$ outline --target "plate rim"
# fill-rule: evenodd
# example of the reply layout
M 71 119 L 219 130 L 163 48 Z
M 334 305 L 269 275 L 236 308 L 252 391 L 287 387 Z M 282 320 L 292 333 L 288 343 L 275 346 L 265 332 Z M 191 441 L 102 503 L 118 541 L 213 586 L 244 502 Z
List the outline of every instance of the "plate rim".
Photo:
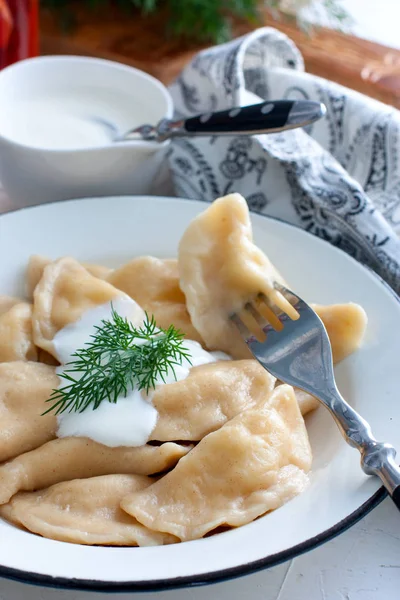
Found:
M 241 565 L 197 575 L 177 577 L 172 579 L 164 580 L 115 582 L 86 579 L 55 577 L 17 569 L 0 565 L 0 577 L 32 585 L 63 590 L 88 591 L 108 593 L 132 593 L 168 591 L 178 589 L 200 587 L 220 583 L 249 575 L 278 565 L 310 551 L 341 534 L 359 521 L 382 502 L 388 495 L 384 487 L 381 487 L 359 508 L 334 526 L 302 543 L 262 559 Z
M 276 566 L 312 550 L 343 533 L 359 521 L 382 502 L 389 495 L 383 485 L 357 509 L 333 526 L 299 544 L 285 550 L 251 562 L 236 566 L 200 574 L 190 575 L 168 579 L 133 581 L 104 581 L 92 579 L 71 578 L 45 575 L 38 573 L 0 565 L 0 577 L 19 582 L 47 588 L 110 593 L 127 593 L 154 592 L 204 586 L 219 583 L 252 574 L 262 570 Z M 45 203 L 12 209 L 0 215 L 0 224 L 9 215 L 54 205 L 102 200 L 114 198 L 147 198 L 162 199 L 184 202 L 199 202 L 199 200 L 170 196 L 151 196 L 143 195 L 128 195 L 93 197 L 86 197 Z M 329 244 L 336 251 L 344 254 L 375 277 L 378 283 L 387 289 L 399 304 L 400 298 L 392 288 L 373 270 L 339 248 L 305 230 L 298 225 L 290 223 L 278 217 L 271 216 L 255 211 L 250 210 L 250 214 L 255 214 L 271 221 L 277 221 L 291 228 L 297 229 L 312 237 Z M 204 205 L 209 203 L 203 200 Z

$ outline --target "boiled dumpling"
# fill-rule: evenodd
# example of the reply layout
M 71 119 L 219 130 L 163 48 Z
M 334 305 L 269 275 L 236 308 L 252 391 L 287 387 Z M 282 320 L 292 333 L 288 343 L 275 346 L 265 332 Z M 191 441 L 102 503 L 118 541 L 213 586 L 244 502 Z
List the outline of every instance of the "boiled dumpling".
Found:
M 50 263 L 51 265 L 52 260 L 46 257 L 39 255 L 32 255 L 29 259 L 26 271 L 26 292 L 29 298 L 33 298 L 33 294 L 36 287 L 43 275 L 44 270 Z
M 187 338 L 202 343 L 202 338 L 193 326 L 185 302 L 185 297 L 179 286 L 179 277 L 177 259 L 162 259 L 146 256 L 133 259 L 128 263 L 112 272 L 107 279 L 112 285 L 121 290 L 136 301 L 147 313 L 153 314 L 159 327 L 166 329 L 172 324 L 183 332 Z
M 18 362 L 0 363 L 0 463 L 22 453 L 34 449 L 55 437 L 57 425 L 57 419 L 53 414 L 41 415 L 47 408 L 45 401 L 49 398 L 52 390 L 58 385 L 58 378 L 53 367 L 39 363 L 16 361 Z
M 200 366 L 193 368 L 187 378 L 181 381 L 157 388 L 151 402 L 158 412 L 158 420 L 150 439 L 163 441 L 184 440 L 200 441 L 208 433 L 216 430 L 229 420 L 241 412 L 263 404 L 273 391 L 275 379 L 254 360 L 245 360 L 241 361 L 223 361 Z
M 38 362 L 54 366 L 59 366 L 60 362 L 53 356 L 44 350 L 39 348 L 38 349 Z
M 161 259 L 150 256 L 145 256 L 136 258 L 113 271 L 107 278 L 110 283 L 130 296 L 143 307 L 154 302 L 169 302 L 185 304 L 185 297 L 179 286 L 179 277 L 177 259 Z
M 5 295 L 0 295 L 0 316 L 6 312 L 7 312 L 15 305 L 24 301 L 16 297 L 9 296 Z
M 39 490 L 63 481 L 113 474 L 130 474 L 149 475 L 162 472 L 174 466 L 180 458 L 190 451 L 192 447 L 173 443 L 167 443 L 159 446 L 147 445 L 139 447 L 119 447 L 113 448 L 100 444 L 89 439 L 72 437 L 53 440 L 34 450 L 21 455 L 0 467 L 0 505 L 8 502 L 11 497 L 19 491 L 32 491 Z
M 276 281 L 283 283 L 283 279 L 262 251 L 253 244 L 251 223 L 246 201 L 238 194 L 232 194 L 215 201 L 202 213 L 191 222 L 181 238 L 178 255 L 180 285 L 185 295 L 187 307 L 194 327 L 198 330 L 209 348 L 223 350 L 237 358 L 248 357 L 248 350 L 235 328 L 229 321 L 229 316 L 233 313 L 241 310 L 248 301 L 256 296 L 258 292 L 270 293 Z
M 179 262 L 180 284 L 185 294 L 188 310 L 194 325 L 202 336 L 207 346 L 212 349 L 224 350 L 236 358 L 249 357 L 249 351 L 236 329 L 228 320 L 231 314 L 238 311 L 260 291 L 268 292 L 274 281 L 285 282 L 261 250 L 256 247 L 252 240 L 252 229 L 247 204 L 239 194 L 231 194 L 214 202 L 189 225 L 182 237 L 179 247 Z M 342 304 L 330 306 L 315 305 L 313 307 L 324 323 L 331 341 L 334 361 L 338 362 L 359 347 L 365 330 L 367 320 L 364 310 L 356 304 Z
M 177 541 L 173 536 L 152 531 L 140 524 L 120 508 L 120 503 L 124 496 L 147 487 L 153 482 L 150 478 L 138 475 L 109 475 L 59 483 L 45 490 L 33 493 L 19 493 L 6 505 L 0 506 L 0 515 L 12 522 L 46 538 L 73 543 L 90 545 L 139 546 L 160 545 Z
M 305 489 L 312 458 L 306 430 L 292 388 L 286 385 L 278 386 L 263 407 L 243 412 L 227 423 L 219 430 L 206 436 L 173 470 L 151 486 L 128 496 L 121 503 L 122 508 L 150 529 L 174 535 L 183 541 L 200 538 L 221 525 L 238 526 L 248 523 L 264 513 L 277 508 Z
M 122 298 L 130 304 L 130 320 L 136 325 L 142 324 L 144 316 L 142 309 L 131 299 L 108 283 L 89 274 L 87 270 L 72 258 L 62 258 L 48 265 L 45 269 L 43 275 L 34 292 L 33 325 L 34 340 L 36 345 L 57 358 L 57 354 L 53 342 L 54 337 L 58 331 L 67 325 L 76 322 L 86 310 L 110 303 Z
M 298 388 L 294 387 L 293 390 L 302 416 L 304 417 L 309 413 L 314 410 L 321 404 L 315 396 Z M 276 386 L 284 384 L 278 380 Z
M 339 362 L 357 350 L 361 345 L 366 330 L 367 322 L 367 316 L 364 310 L 360 305 L 353 303 L 348 303 L 323 306 L 324 305 L 311 305 L 323 322 L 326 328 L 331 343 L 332 349 L 333 359 L 335 363 Z
M 53 262 L 50 258 L 39 255 L 32 255 L 29 260 L 26 275 L 26 284 L 28 297 L 32 298 L 36 287 L 43 275 L 44 269 Z M 80 263 L 92 276 L 102 279 L 106 279 L 109 274 L 111 273 L 112 269 L 99 265 L 95 265 L 87 263 Z
M 90 263 L 82 262 L 81 265 L 92 275 L 97 278 L 106 280 L 105 279 L 109 276 L 113 269 L 110 268 L 103 265 L 99 265 Z
M 19 361 L 19 360 L 36 361 L 38 357 L 37 349 L 33 342 L 32 321 L 32 306 L 26 302 L 21 302 L 14 305 L 7 311 L 0 315 L 0 362 Z
M 300 411 L 303 417 L 309 413 L 317 408 L 321 403 L 313 395 L 298 388 L 294 388 L 295 396 L 299 406 Z

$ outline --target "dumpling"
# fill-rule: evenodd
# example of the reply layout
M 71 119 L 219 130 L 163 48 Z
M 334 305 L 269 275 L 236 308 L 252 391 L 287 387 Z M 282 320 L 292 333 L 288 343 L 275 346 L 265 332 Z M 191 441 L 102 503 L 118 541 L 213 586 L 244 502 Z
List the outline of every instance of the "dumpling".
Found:
M 197 441 L 218 428 L 241 412 L 263 404 L 273 391 L 275 378 L 266 371 L 254 360 L 245 360 L 241 361 L 223 361 L 200 366 L 193 368 L 187 378 L 181 381 L 156 388 L 151 402 L 158 412 L 158 420 L 150 439 L 162 441 L 185 440 Z
M 247 203 L 240 194 L 231 194 L 215 201 L 202 213 L 192 221 L 182 236 L 179 246 L 178 257 L 180 285 L 185 295 L 187 308 L 194 326 L 199 332 L 208 348 L 223 350 L 238 358 L 248 357 L 248 350 L 229 318 L 231 314 L 241 310 L 245 304 L 260 292 L 270 294 L 276 281 L 284 283 L 281 276 L 261 250 L 254 245 L 252 238 L 252 228 Z
M 293 389 L 300 411 L 301 415 L 304 417 L 309 413 L 314 410 L 321 404 L 316 397 L 305 391 L 295 387 Z M 276 385 L 278 386 L 283 385 L 283 382 L 277 381 Z
M 59 366 L 60 362 L 53 356 L 44 350 L 39 348 L 37 348 L 38 352 L 38 362 L 39 362 L 53 366 Z
M 229 317 L 233 312 L 237 312 L 260 291 L 264 291 L 267 295 L 275 280 L 284 284 L 283 278 L 272 265 L 262 251 L 255 246 L 252 240 L 252 229 L 246 201 L 238 194 L 231 194 L 214 202 L 189 225 L 182 237 L 179 247 L 179 262 L 180 284 L 186 298 L 187 305 L 193 324 L 202 336 L 207 346 L 212 349 L 224 350 L 236 358 L 245 358 L 250 356 L 249 351 L 236 329 L 229 321 Z M 314 305 L 313 307 L 326 326 L 332 345 L 334 361 L 338 362 L 359 347 L 366 327 L 367 320 L 364 310 L 356 304 L 340 304 L 331 306 Z
M 103 265 L 99 265 L 83 262 L 80 264 L 92 275 L 97 278 L 101 279 L 106 280 L 109 275 L 112 271 L 113 269 L 110 268 Z
M 18 362 L 0 363 L 0 463 L 28 451 L 34 449 L 55 437 L 57 426 L 57 418 L 52 414 L 42 415 L 46 408 L 45 402 L 49 397 L 52 390 L 58 386 L 58 378 L 53 367 L 39 363 L 16 361 Z
M 29 260 L 26 275 L 26 285 L 28 297 L 32 299 L 34 291 L 42 276 L 45 268 L 46 267 L 53 262 L 50 258 L 39 255 L 32 255 Z M 111 273 L 112 269 L 100 265 L 96 265 L 85 263 L 81 263 L 84 268 L 93 276 L 102 279 L 106 279 L 109 274 Z
M 185 297 L 180 288 L 177 259 L 161 259 L 148 256 L 136 258 L 114 271 L 108 276 L 107 281 L 124 292 L 133 299 L 149 314 L 153 314 L 159 327 L 166 329 L 172 324 L 183 332 L 187 338 L 202 343 L 202 338 L 192 324 L 185 302 Z
M 11 461 L 0 466 L 0 505 L 8 502 L 11 497 L 19 491 L 33 491 L 45 488 L 60 482 L 112 474 L 130 474 L 149 475 L 162 472 L 174 466 L 180 458 L 189 452 L 192 447 L 168 442 L 159 446 L 147 445 L 139 447 L 120 447 L 112 448 L 98 443 L 86 438 L 73 438 L 54 439 L 35 450 L 21 455 Z
M 305 426 L 292 387 L 283 385 L 276 388 L 270 399 L 260 408 L 243 412 L 227 423 L 219 430 L 206 436 L 173 470 L 151 486 L 124 498 L 120 506 L 141 523 L 153 530 L 172 534 L 184 541 L 200 538 L 222 525 L 239 526 L 250 522 L 259 516 L 280 506 L 304 490 L 308 483 L 308 472 L 311 466 L 312 457 Z
M 116 269 L 108 276 L 107 280 L 115 287 L 123 291 L 130 296 L 143 307 L 154 302 L 168 302 L 185 304 L 185 297 L 179 286 L 179 277 L 177 259 L 161 259 L 150 256 L 145 256 L 136 258 Z
M 24 302 L 20 299 L 15 297 L 4 295 L 0 295 L 0 316 L 6 312 L 7 312 L 15 305 L 19 303 Z
M 303 417 L 310 412 L 314 410 L 321 404 L 315 396 L 298 388 L 294 388 L 295 396 L 299 406 L 300 411 Z
M 312 305 L 312 307 L 322 320 L 326 328 L 331 344 L 334 363 L 340 362 L 355 351 L 360 347 L 367 327 L 367 316 L 364 310 L 360 305 L 353 303 L 348 303 L 323 306 L 324 305 Z
M 58 357 L 53 344 L 53 339 L 57 332 L 67 325 L 76 322 L 86 310 L 124 298 L 131 304 L 131 313 L 130 320 L 136 324 L 142 323 L 144 316 L 142 309 L 124 294 L 108 283 L 89 274 L 87 270 L 72 258 L 63 258 L 49 264 L 45 269 L 43 275 L 34 292 L 33 325 L 33 332 L 35 344 L 53 356 Z
M 33 493 L 19 493 L 7 504 L 0 507 L 0 515 L 9 521 L 47 538 L 73 543 L 91 545 L 136 546 L 160 545 L 177 541 L 173 536 L 152 531 L 140 524 L 120 508 L 120 503 L 124 496 L 147 487 L 153 482 L 150 478 L 138 475 L 110 475 L 85 479 L 80 479 L 56 484 L 45 490 Z
M 26 271 L 26 292 L 29 298 L 33 298 L 33 294 L 36 287 L 43 275 L 44 270 L 50 263 L 51 265 L 52 260 L 46 257 L 39 255 L 32 255 L 29 259 Z
M 38 357 L 37 349 L 33 342 L 32 319 L 32 306 L 24 301 L 10 306 L 9 310 L 0 315 L 0 362 L 19 361 L 36 361 Z

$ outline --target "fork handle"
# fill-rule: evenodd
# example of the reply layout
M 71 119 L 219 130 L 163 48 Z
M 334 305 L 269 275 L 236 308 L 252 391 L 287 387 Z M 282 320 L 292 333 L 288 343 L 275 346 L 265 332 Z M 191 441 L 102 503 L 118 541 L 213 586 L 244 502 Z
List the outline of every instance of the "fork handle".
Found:
M 323 117 L 327 111 L 322 103 L 306 100 L 271 100 L 256 104 L 242 107 L 236 107 L 225 110 L 197 115 L 184 120 L 172 121 L 164 118 L 150 134 L 160 142 L 174 137 L 225 135 L 249 135 L 279 132 L 294 128 L 307 126 Z
M 331 391 L 330 398 L 326 405 L 331 412 L 343 436 L 349 445 L 358 449 L 361 455 L 361 465 L 364 472 L 369 475 L 374 475 L 379 477 L 398 509 L 400 510 L 400 468 L 395 460 L 396 455 L 396 451 L 394 447 L 388 443 L 378 442 L 373 435 L 369 425 L 342 397 L 337 389 Z
M 213 113 L 200 115 L 187 119 L 184 124 L 185 134 L 196 135 L 208 135 L 212 134 L 225 135 L 251 135 L 257 133 L 263 133 L 274 132 L 307 125 L 321 118 L 325 113 L 324 106 L 316 102 L 305 100 L 275 100 L 247 106 L 233 108 Z

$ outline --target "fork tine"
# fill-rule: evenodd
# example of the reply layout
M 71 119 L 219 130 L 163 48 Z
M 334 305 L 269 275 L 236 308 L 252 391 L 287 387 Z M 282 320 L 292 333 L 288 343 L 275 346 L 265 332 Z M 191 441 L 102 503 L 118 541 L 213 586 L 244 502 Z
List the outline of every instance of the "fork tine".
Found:
M 268 296 L 282 311 L 288 315 L 291 320 L 297 320 L 300 316 L 297 310 L 293 306 L 284 294 L 287 290 L 282 286 L 276 283 L 275 285 L 275 289 L 270 292 Z
M 301 301 L 300 297 L 291 290 L 281 284 L 277 282 L 275 282 L 274 287 L 284 295 L 286 299 L 290 299 L 291 304 L 294 300 L 296 302 Z
M 245 325 L 241 319 L 238 314 L 234 313 L 230 316 L 230 320 L 234 323 L 242 337 L 246 339 L 250 337 L 250 332 Z
M 268 323 L 265 318 L 256 308 L 251 302 L 250 302 L 245 305 L 245 308 L 252 317 L 257 325 L 257 329 L 252 329 L 252 331 L 259 342 L 263 343 L 266 339 L 266 333 L 265 328 Z
M 248 329 L 250 333 L 254 335 L 259 342 L 265 342 L 266 336 L 254 312 L 255 312 L 251 304 L 247 303 L 243 309 L 239 312 L 239 316 L 241 320 Z
M 257 299 L 255 299 L 254 302 L 255 306 L 250 302 L 248 302 L 245 306 L 246 310 L 250 312 L 253 317 L 260 327 L 262 328 L 265 326 L 266 322 L 265 317 L 258 311 L 257 306 Z
M 281 331 L 283 328 L 283 324 L 278 317 L 274 311 L 267 296 L 262 293 L 258 295 L 255 301 L 256 306 L 257 310 L 270 324 L 276 331 Z

